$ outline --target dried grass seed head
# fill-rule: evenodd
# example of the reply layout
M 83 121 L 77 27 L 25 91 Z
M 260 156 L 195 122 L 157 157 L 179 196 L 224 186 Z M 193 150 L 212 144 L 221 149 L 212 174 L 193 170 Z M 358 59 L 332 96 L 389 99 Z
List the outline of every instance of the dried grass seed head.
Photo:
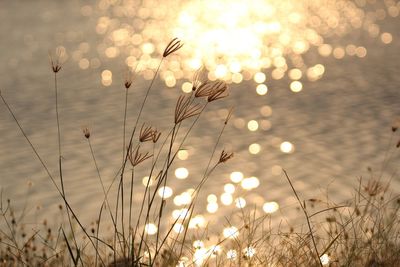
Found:
M 129 89 L 129 87 L 131 87 L 133 80 L 133 73 L 131 69 L 129 68 L 125 71 L 124 76 L 124 83 L 125 89 Z
M 54 56 L 49 50 L 49 59 L 51 68 L 54 73 L 58 73 L 61 69 L 62 68 L 62 64 L 65 62 L 66 56 L 65 49 L 60 47 L 57 47 Z
M 202 84 L 196 89 L 195 93 L 195 97 L 199 98 L 200 97 L 209 97 L 213 92 L 213 86 L 214 86 L 213 82 L 207 81 L 207 82 Z
M 163 53 L 163 58 L 164 58 L 178 50 L 183 46 L 183 43 L 177 38 L 173 38 L 175 39 L 172 39 L 165 49 Z
M 140 142 L 144 142 L 151 141 L 153 138 L 153 128 L 152 130 L 151 126 L 145 126 L 145 124 L 143 124 L 140 130 L 139 139 Z
M 125 80 L 124 85 L 126 89 L 129 89 L 132 83 L 132 81 L 130 80 Z
M 392 132 L 396 132 L 400 126 L 400 118 L 396 118 L 393 122 L 392 127 Z
M 224 150 L 222 150 L 218 163 L 218 164 L 220 163 L 224 163 L 230 159 L 234 156 L 234 153 L 233 152 L 229 153 Z
M 161 132 L 156 129 L 154 129 L 153 132 L 152 139 L 153 143 L 156 143 L 160 137 L 161 136 Z
M 366 185 L 364 186 L 363 187 L 365 191 L 366 191 L 368 195 L 372 197 L 377 195 L 385 191 L 387 191 L 386 190 L 382 184 L 382 183 L 375 179 L 370 179 Z
M 208 83 L 209 83 L 207 72 L 204 66 L 203 66 L 195 72 L 193 76 L 192 83 L 192 90 L 194 91 L 198 90 L 201 86 L 203 86 Z
M 134 167 L 141 163 L 152 156 L 152 154 L 149 154 L 147 151 L 145 155 L 144 153 L 143 155 L 139 152 L 140 146 L 136 146 L 138 147 L 133 151 L 131 146 L 128 156 L 128 158 L 132 165 Z
M 230 119 L 233 113 L 234 109 L 234 107 L 231 107 L 225 120 L 224 123 L 226 125 Z
M 213 81 L 212 91 L 210 95 L 208 96 L 207 101 L 210 102 L 227 97 L 229 94 L 228 89 L 228 85 L 223 81 L 215 81 L 214 83 Z
M 89 139 L 90 137 L 90 130 L 86 127 L 84 128 L 82 129 L 84 130 L 82 130 L 84 134 L 85 138 Z
M 191 102 L 191 98 L 182 95 L 178 98 L 177 103 L 175 109 L 175 117 L 174 121 L 176 125 L 186 119 L 199 114 L 202 108 L 201 104 L 196 104 L 192 105 Z

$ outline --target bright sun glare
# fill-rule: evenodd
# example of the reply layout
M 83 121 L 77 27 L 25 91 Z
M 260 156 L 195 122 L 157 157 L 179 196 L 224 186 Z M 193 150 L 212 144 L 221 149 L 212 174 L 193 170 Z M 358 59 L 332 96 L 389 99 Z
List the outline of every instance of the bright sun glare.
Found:
M 136 1 L 130 0 L 122 1 L 100 0 L 98 6 L 103 16 L 99 17 L 96 28 L 97 33 L 105 37 L 97 49 L 102 57 L 113 58 L 123 56 L 128 67 L 140 71 L 145 79 L 151 79 L 157 66 L 160 54 L 172 36 L 183 40 L 185 44 L 179 55 L 175 55 L 166 62 L 161 72 L 161 77 L 168 87 L 174 87 L 179 79 L 190 79 L 193 72 L 204 64 L 209 71 L 210 80 L 221 79 L 231 83 L 237 83 L 251 79 L 260 84 L 272 79 L 281 79 L 286 76 L 295 81 L 290 87 L 293 92 L 299 92 L 302 88 L 301 77 L 314 81 L 322 77 L 325 67 L 317 62 L 307 62 L 303 55 L 313 48 L 323 57 L 331 56 L 341 60 L 346 54 L 361 57 L 366 56 L 367 51 L 364 47 L 353 44 L 345 46 L 340 45 L 341 37 L 352 33 L 356 29 L 366 30 L 371 37 L 381 37 L 383 43 L 388 43 L 390 33 L 381 32 L 376 22 L 381 19 L 381 13 L 364 11 L 374 6 L 376 1 L 358 0 L 353 1 L 335 0 L 315 0 L 311 1 L 299 0 L 261 0 L 243 1 L 239 0 L 169 1 Z M 112 77 L 108 72 L 102 83 L 108 87 L 112 82 Z M 186 84 L 181 90 L 188 89 Z M 261 90 L 261 96 L 267 90 Z M 389 12 L 389 16 L 397 15 Z M 390 0 L 385 4 L 390 5 Z

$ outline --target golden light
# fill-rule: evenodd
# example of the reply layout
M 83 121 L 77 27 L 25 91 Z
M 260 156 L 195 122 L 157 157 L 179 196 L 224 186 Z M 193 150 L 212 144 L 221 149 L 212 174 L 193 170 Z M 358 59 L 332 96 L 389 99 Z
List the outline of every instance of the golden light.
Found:
M 179 260 L 177 265 L 175 266 L 178 267 L 186 267 L 190 261 L 188 257 L 181 257 Z
M 209 251 L 205 248 L 198 248 L 200 249 L 196 249 L 193 256 L 193 261 L 197 266 L 201 266 L 205 259 L 208 258 L 209 255 Z
M 280 150 L 284 153 L 292 153 L 294 150 L 294 146 L 292 145 L 293 144 L 287 141 L 283 142 L 282 142 L 280 146 Z
M 271 80 L 287 79 L 287 88 L 296 93 L 302 91 L 307 82 L 320 80 L 327 70 L 323 64 L 319 63 L 318 57 L 330 57 L 324 61 L 349 57 L 365 58 L 368 53 L 367 49 L 349 36 L 353 30 L 366 31 L 368 35 L 385 44 L 390 44 L 394 37 L 391 33 L 382 31 L 377 21 L 381 20 L 377 14 L 367 12 L 365 6 L 377 1 L 356 1 L 326 0 L 303 1 L 283 0 L 279 1 L 267 0 L 218 0 L 189 1 L 175 0 L 166 1 L 156 0 L 142 0 L 139 8 L 130 1 L 99 0 L 100 16 L 97 20 L 96 31 L 104 39 L 99 45 L 91 47 L 86 43 L 79 44 L 79 49 L 70 54 L 81 69 L 100 68 L 102 59 L 108 60 L 118 58 L 133 70 L 137 65 L 139 74 L 146 79 L 152 79 L 156 73 L 165 45 L 174 37 L 180 38 L 185 45 L 178 51 L 161 62 L 159 76 L 169 88 L 176 88 L 188 94 L 192 93 L 192 79 L 194 71 L 204 66 L 210 80 L 220 79 L 237 84 L 247 80 L 254 86 L 257 94 L 261 96 L 268 94 L 269 86 L 272 92 L 274 83 L 268 84 Z M 208 192 L 206 209 L 208 213 L 215 213 L 226 208 L 233 203 L 239 208 L 244 208 L 247 201 L 243 198 L 235 195 L 235 188 L 239 183 L 244 190 L 252 190 L 260 186 L 260 180 L 256 177 L 244 178 L 243 172 L 235 171 L 230 174 L 231 183 L 224 186 L 224 192 Z M 272 108 L 266 105 L 259 108 L 259 113 L 250 118 L 244 116 L 233 118 L 233 125 L 239 129 L 247 129 L 252 132 L 271 129 Z M 173 203 L 181 208 L 192 201 L 191 192 L 187 191 L 173 197 Z M 293 153 L 295 148 L 292 143 L 280 139 L 273 144 L 284 153 Z M 185 227 L 196 228 L 206 226 L 206 220 L 202 215 L 192 217 Z M 113 73 L 107 69 L 101 71 L 101 82 L 105 87 L 113 84 Z M 280 209 L 277 202 L 266 202 L 261 208 L 267 215 Z M 398 17 L 400 9 L 395 6 L 382 9 L 384 16 Z M 177 179 L 186 179 L 189 175 L 188 168 L 181 167 L 174 170 Z M 161 187 L 157 193 L 160 197 L 167 198 L 174 196 L 171 187 Z M 261 140 L 260 144 L 249 142 L 248 152 L 254 155 L 261 153 Z M 177 209 L 172 212 L 172 218 L 182 218 L 189 213 L 187 209 Z M 210 256 L 203 246 L 195 246 L 198 259 Z M 183 149 L 176 154 L 179 160 L 188 160 L 189 152 Z M 270 168 L 272 175 L 279 175 L 283 172 L 281 166 L 275 165 Z M 245 256 L 252 257 L 256 251 L 249 246 L 244 252 Z M 88 6 L 81 10 L 82 14 L 91 14 L 92 10 Z M 98 51 L 97 57 L 87 56 L 88 51 Z M 151 185 L 154 181 L 144 177 L 142 183 Z M 316 56 L 305 56 L 310 51 L 319 52 Z M 182 225 L 173 231 L 180 232 Z M 206 215 L 214 218 L 218 215 Z M 348 43 L 340 43 L 342 39 Z
M 291 91 L 296 92 L 300 92 L 302 90 L 303 86 L 301 82 L 297 81 L 293 81 L 292 83 L 291 81 L 290 87 Z
M 328 255 L 327 254 L 323 254 L 320 258 L 320 260 L 323 266 L 324 265 L 328 265 L 330 261 L 330 259 Z
M 195 249 L 204 248 L 204 242 L 200 240 L 196 240 L 193 242 L 193 246 Z
M 186 168 L 182 167 L 175 169 L 175 174 L 176 178 L 181 179 L 186 179 L 188 177 L 189 173 L 189 172 Z
M 188 159 L 189 155 L 188 151 L 183 149 L 181 150 L 179 150 L 177 155 L 180 160 L 184 160 Z M 191 90 L 191 83 L 190 85 L 190 92 Z
M 190 193 L 188 192 L 183 192 L 183 193 L 174 197 L 174 204 L 178 206 L 187 205 L 191 203 L 192 197 Z
M 207 202 L 212 203 L 217 202 L 218 198 L 217 197 L 215 194 L 209 194 L 207 197 Z
M 178 233 L 182 233 L 183 232 L 185 228 L 184 227 L 181 223 L 176 223 L 173 228 L 174 232 Z
M 153 178 L 151 179 L 150 180 L 149 176 L 145 176 L 144 178 L 143 176 L 142 183 L 144 186 L 148 186 L 146 185 L 151 186 L 152 186 L 154 180 Z
M 192 197 L 190 193 L 188 192 L 183 192 L 181 195 L 181 199 L 183 204 L 189 204 L 191 201 Z
M 145 225 L 145 232 L 149 235 L 153 235 L 157 233 L 158 229 L 156 225 L 152 223 L 149 223 Z
M 256 177 L 251 177 L 242 180 L 241 183 L 242 188 L 246 190 L 251 190 L 257 188 L 260 184 L 259 179 Z
M 389 32 L 385 32 L 381 34 L 381 41 L 385 44 L 389 44 L 391 43 L 393 39 L 392 34 L 388 33 Z
M 263 129 L 265 131 L 269 130 L 270 128 L 271 130 L 272 125 L 270 121 L 268 120 L 261 120 L 261 124 L 260 122 L 261 129 Z
M 332 52 L 332 46 L 328 44 L 322 44 L 322 45 L 318 47 L 318 51 L 321 56 L 326 57 L 330 56 Z
M 311 81 L 315 81 L 321 78 L 325 71 L 325 67 L 321 64 L 316 64 L 315 66 L 308 68 L 307 73 L 307 78 Z
M 85 58 L 82 58 L 79 62 L 79 67 L 82 69 L 88 69 L 90 64 L 89 60 Z
M 345 55 L 345 50 L 341 47 L 336 47 L 333 51 L 333 56 L 337 59 L 342 59 Z
M 365 47 L 359 46 L 361 47 L 357 47 L 356 50 L 356 55 L 361 58 L 365 57 L 367 55 L 367 51 Z
M 232 260 L 236 259 L 237 255 L 237 251 L 232 249 L 230 250 L 228 250 L 226 255 L 227 257 L 227 259 Z
M 258 128 L 258 122 L 254 120 L 250 120 L 247 125 L 248 129 L 251 131 L 256 131 Z
M 333 48 L 327 41 L 332 39 L 337 40 L 355 29 L 367 31 L 371 37 L 379 37 L 380 31 L 377 21 L 383 18 L 377 14 L 367 15 L 366 5 L 374 6 L 372 2 L 359 5 L 351 1 L 344 6 L 339 0 L 327 3 L 323 0 L 303 1 L 282 0 L 278 1 L 252 0 L 247 2 L 239 0 L 225 0 L 183 1 L 179 0 L 163 1 L 143 0 L 139 9 L 135 8 L 130 1 L 117 1 L 99 0 L 99 15 L 95 31 L 104 38 L 98 52 L 109 58 L 120 56 L 139 58 L 145 69 L 149 68 L 153 70 L 157 69 L 157 62 L 165 44 L 173 37 L 179 37 L 186 45 L 177 54 L 180 64 L 176 64 L 176 60 L 165 62 L 162 73 L 171 71 L 172 75 L 161 75 L 168 86 L 173 86 L 179 78 L 191 79 L 192 71 L 204 65 L 210 73 L 212 79 L 225 79 L 237 83 L 244 79 L 251 79 L 260 84 L 264 82 L 269 72 L 274 80 L 284 78 L 289 66 L 298 69 L 307 68 L 307 63 L 304 55 L 315 46 L 322 57 L 333 55 L 337 59 L 345 57 L 345 50 L 340 47 Z M 392 17 L 398 17 L 399 11 L 396 6 L 387 6 L 387 14 Z M 388 33 L 380 34 L 382 42 L 390 43 L 392 38 Z M 358 56 L 362 57 L 366 54 L 364 49 L 360 49 Z M 182 88 L 185 92 L 189 92 L 189 87 L 185 84 Z M 82 14 L 89 14 L 89 8 L 85 8 Z M 143 70 L 143 77 L 150 78 Z M 293 80 L 299 80 L 298 72 Z
M 176 206 L 180 206 L 184 205 L 183 202 L 182 198 L 181 200 L 181 195 L 178 195 L 174 197 L 173 201 Z
M 264 212 L 269 214 L 272 213 L 276 212 L 279 208 L 279 207 L 278 203 L 274 202 L 266 202 L 263 206 L 263 208 Z
M 184 219 L 187 215 L 188 217 L 189 211 L 189 210 L 185 208 L 178 210 L 174 210 L 172 213 L 172 217 L 175 219 Z
M 268 87 L 264 84 L 259 84 L 258 86 L 257 84 L 256 91 L 258 95 L 265 95 L 268 91 Z
M 102 84 L 105 86 L 110 86 L 112 83 L 112 72 L 109 70 L 104 70 L 103 72 L 102 70 L 101 76 L 102 80 Z
M 244 208 L 246 205 L 246 200 L 244 198 L 240 197 L 235 199 L 235 204 L 237 208 Z
M 356 53 L 356 48 L 357 48 L 354 44 L 351 44 L 347 45 L 345 49 L 346 53 L 350 56 L 354 56 Z
M 266 75 L 265 74 L 261 72 L 257 72 L 254 76 L 254 80 L 256 83 L 263 84 L 261 83 L 265 82 L 266 78 Z
M 172 188 L 171 188 L 167 186 L 163 187 L 159 187 L 161 188 L 158 190 L 158 195 L 162 198 L 166 199 L 172 196 L 173 195 L 173 191 Z
M 261 146 L 259 144 L 255 143 L 254 143 L 250 145 L 249 148 L 249 152 L 252 154 L 258 154 L 260 152 L 261 148 Z
M 188 82 L 184 82 L 181 87 L 183 92 L 186 93 L 190 93 L 192 90 L 192 83 Z M 178 153 L 179 154 L 180 150 Z M 178 156 L 179 159 L 179 155 Z
M 241 83 L 243 80 L 243 76 L 239 73 L 233 73 L 232 76 L 232 82 L 236 83 L 237 84 Z
M 211 251 L 209 253 L 211 254 L 211 258 L 217 257 L 215 256 L 221 252 L 221 246 L 219 245 L 213 245 L 207 250 Z
M 289 72 L 289 78 L 293 80 L 297 80 L 301 79 L 302 75 L 302 71 L 300 69 L 296 68 L 292 69 Z
M 205 227 L 206 223 L 206 221 L 204 217 L 200 215 L 196 215 L 196 216 L 192 218 L 189 222 L 189 224 L 188 228 L 193 229 L 198 228 Z
M 235 186 L 233 184 L 229 183 L 228 183 L 224 185 L 224 190 L 226 193 L 233 194 L 235 191 Z
M 272 115 L 272 108 L 269 106 L 262 106 L 260 109 L 261 116 L 262 114 L 264 117 L 268 117 Z
M 119 54 L 119 49 L 116 47 L 108 47 L 107 49 L 106 47 L 105 54 L 108 58 L 114 58 L 118 56 Z
M 221 203 L 227 206 L 231 204 L 232 204 L 233 200 L 233 198 L 231 194 L 229 193 L 222 193 L 220 197 Z
M 207 211 L 210 213 L 215 213 L 217 212 L 219 207 L 217 203 L 215 202 L 211 202 L 207 204 Z
M 243 251 L 244 255 L 249 258 L 253 257 L 255 255 L 256 251 L 254 247 L 250 246 L 248 247 L 246 247 Z
M 232 226 L 230 227 L 228 227 L 223 230 L 223 236 L 226 238 L 230 238 L 232 239 L 238 236 L 239 235 L 239 231 L 236 227 Z
M 230 175 L 230 178 L 232 182 L 236 183 L 240 183 L 243 179 L 244 177 L 242 172 L 236 171 L 234 173 L 233 171 Z

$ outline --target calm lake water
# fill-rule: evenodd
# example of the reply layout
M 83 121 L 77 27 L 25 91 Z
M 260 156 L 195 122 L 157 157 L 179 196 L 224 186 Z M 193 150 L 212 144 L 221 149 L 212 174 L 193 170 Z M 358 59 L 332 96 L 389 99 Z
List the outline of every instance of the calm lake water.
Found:
M 216 214 L 206 213 L 207 195 L 214 194 L 219 197 L 224 191 L 224 185 L 230 182 L 230 174 L 235 171 L 243 173 L 245 177 L 256 176 L 260 182 L 260 186 L 248 192 L 238 187 L 234 197 L 244 196 L 249 206 L 256 204 L 261 207 L 264 202 L 274 201 L 278 203 L 284 216 L 290 216 L 284 211 L 297 205 L 290 188 L 279 169 L 284 168 L 292 178 L 296 188 L 304 198 L 318 197 L 324 199 L 328 190 L 330 198 L 338 202 L 349 198 L 360 177 L 368 177 L 367 166 L 372 167 L 374 173 L 380 174 L 391 136 L 390 128 L 394 119 L 400 116 L 400 34 L 398 17 L 381 20 L 381 29 L 393 34 L 393 42 L 386 46 L 377 38 L 370 38 L 367 34 L 359 33 L 356 38 L 340 40 L 345 45 L 351 41 L 366 47 L 368 52 L 366 58 L 348 57 L 338 60 L 332 57 L 322 58 L 311 51 L 306 57 L 311 61 L 325 65 L 325 76 L 316 82 L 303 81 L 303 90 L 299 93 L 290 92 L 288 79 L 267 81 L 269 92 L 263 96 L 256 95 L 255 82 L 249 81 L 231 86 L 231 94 L 226 100 L 213 103 L 201 118 L 184 147 L 189 153 L 188 160 L 177 160 L 172 170 L 183 167 L 190 171 L 186 180 L 179 180 L 171 173 L 169 184 L 175 196 L 196 185 L 204 171 L 228 109 L 234 105 L 235 111 L 230 124 L 226 129 L 217 150 L 217 155 L 223 148 L 235 152 L 234 158 L 216 170 L 203 189 L 197 212 L 211 219 L 232 215 L 238 210 L 234 205 L 224 206 L 219 202 L 220 208 Z M 41 1 L 9 1 L 0 3 L 0 88 L 32 142 L 53 173 L 57 174 L 57 130 L 55 118 L 53 76 L 48 65 L 48 50 L 62 44 L 70 52 L 84 41 L 94 46 L 102 40 L 95 32 L 96 17 L 83 17 L 80 13 L 81 1 Z M 102 60 L 100 68 L 81 70 L 73 59 L 67 61 L 59 75 L 60 111 L 66 192 L 71 205 L 86 223 L 95 220 L 101 201 L 101 191 L 88 147 L 81 130 L 86 125 L 92 130 L 92 142 L 103 179 L 108 186 L 121 163 L 122 131 L 124 94 L 123 85 L 123 59 Z M 3 200 L 9 197 L 18 208 L 25 206 L 29 209 L 28 221 L 33 222 L 56 213 L 60 198 L 3 104 L 0 104 L 0 187 L 3 193 Z M 172 124 L 175 101 L 181 92 L 179 88 L 166 88 L 163 82 L 157 79 L 144 112 L 143 120 L 167 133 Z M 128 128 L 132 127 L 148 81 L 137 76 L 129 93 Z M 399 152 L 390 152 L 393 160 L 385 166 L 384 177 L 389 177 L 398 170 Z M 113 85 L 105 88 L 100 81 L 100 74 L 105 68 L 114 71 Z M 294 145 L 294 152 L 286 154 L 280 150 L 280 145 L 286 141 Z M 246 124 L 251 120 L 257 121 L 261 127 L 255 131 L 249 131 Z M 136 189 L 142 189 L 141 181 L 145 173 L 143 169 L 137 173 Z M 248 152 L 250 144 L 260 144 L 260 152 L 255 155 Z M 400 178 L 394 174 L 391 187 L 400 191 Z M 172 211 L 174 205 L 171 199 L 167 207 Z M 399 138 L 398 134 L 392 141 L 390 149 Z M 138 193 L 135 198 L 136 204 L 141 197 Z M 182 129 L 187 129 L 190 124 L 185 124 Z

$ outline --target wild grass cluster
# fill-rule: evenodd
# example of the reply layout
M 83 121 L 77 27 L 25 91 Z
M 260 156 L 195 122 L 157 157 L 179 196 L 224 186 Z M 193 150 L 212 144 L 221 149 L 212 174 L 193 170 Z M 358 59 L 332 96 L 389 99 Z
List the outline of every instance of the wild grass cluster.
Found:
M 338 204 L 330 199 L 303 199 L 286 171 L 281 179 L 286 179 L 296 198 L 303 223 L 292 224 L 287 222 L 276 225 L 271 224 L 271 214 L 260 215 L 255 208 L 242 208 L 239 218 L 241 225 L 235 227 L 227 217 L 228 231 L 222 236 L 212 232 L 212 222 L 203 230 L 195 223 L 196 209 L 201 189 L 220 165 L 227 163 L 234 156 L 233 152 L 220 149 L 221 138 L 232 114 L 233 107 L 223 121 L 208 159 L 203 159 L 206 167 L 183 210 L 172 222 L 166 219 L 166 211 L 169 200 L 164 197 L 171 173 L 171 166 L 209 105 L 216 101 L 223 101 L 229 94 L 229 86 L 223 81 L 209 81 L 205 69 L 198 70 L 193 76 L 191 93 L 179 96 L 172 109 L 174 118 L 169 129 L 164 131 L 143 121 L 142 114 L 163 61 L 182 47 L 180 40 L 174 38 L 165 48 L 154 76 L 145 92 L 133 125 L 127 124 L 128 91 L 134 83 L 131 70 L 127 73 L 123 86 L 125 94 L 122 134 L 121 163 L 110 185 L 106 184 L 97 162 L 94 148 L 91 141 L 93 137 L 90 128 L 83 128 L 82 137 L 86 140 L 103 196 L 95 223 L 85 226 L 80 220 L 65 191 L 63 166 L 64 162 L 61 137 L 62 128 L 59 119 L 58 75 L 63 68 L 63 56 L 60 50 L 50 58 L 51 71 L 54 76 L 54 91 L 58 147 L 56 154 L 58 165 L 57 175 L 51 172 L 19 121 L 17 115 L 4 96 L 0 93 L 3 104 L 34 154 L 36 162 L 42 166 L 62 201 L 58 211 L 67 218 L 58 225 L 49 224 L 46 220 L 33 231 L 24 224 L 22 212 L 14 209 L 12 200 L 6 199 L 1 194 L 0 266 L 179 266 L 397 266 L 400 261 L 400 227 L 399 222 L 400 196 L 390 190 L 390 180 L 399 177 L 384 177 L 381 172 L 369 170 L 370 177 L 360 178 L 351 200 Z M 135 209 L 133 198 L 139 189 L 134 186 L 138 168 L 146 170 L 148 178 L 143 191 L 140 205 Z M 398 125 L 393 124 L 389 151 L 385 157 L 383 167 L 399 152 Z M 116 190 L 116 199 L 110 200 L 110 190 Z M 103 226 L 105 220 L 111 221 L 111 227 Z M 212 245 L 205 244 L 211 239 L 215 241 Z

